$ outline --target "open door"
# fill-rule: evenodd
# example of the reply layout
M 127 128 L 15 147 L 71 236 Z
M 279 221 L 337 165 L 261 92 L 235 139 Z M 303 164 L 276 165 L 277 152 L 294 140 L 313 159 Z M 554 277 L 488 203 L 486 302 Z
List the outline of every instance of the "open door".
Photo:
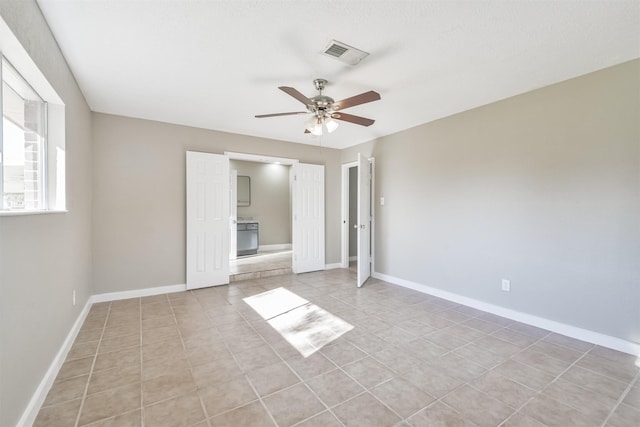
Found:
M 293 166 L 293 179 L 292 202 L 293 206 L 292 229 L 292 244 L 293 248 L 292 269 L 294 273 L 302 273 L 312 271 L 325 270 L 325 241 L 324 202 L 324 166 L 298 163 Z
M 230 212 L 229 226 L 230 230 L 230 242 L 229 259 L 234 261 L 237 257 L 237 170 L 230 170 L 230 190 L 229 194 Z
M 357 202 L 358 210 L 357 238 L 358 242 L 357 281 L 357 286 L 361 287 L 371 275 L 371 163 L 358 152 L 358 198 Z
M 225 284 L 229 284 L 229 158 L 223 155 L 195 152 L 187 152 L 186 196 L 187 201 L 186 212 L 187 239 L 186 279 L 187 289 L 192 289 Z

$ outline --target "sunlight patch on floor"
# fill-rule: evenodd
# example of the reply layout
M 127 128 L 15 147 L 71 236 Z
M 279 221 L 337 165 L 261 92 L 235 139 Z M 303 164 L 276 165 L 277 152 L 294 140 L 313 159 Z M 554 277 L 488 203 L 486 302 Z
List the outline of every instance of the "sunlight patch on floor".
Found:
M 352 325 L 292 292 L 282 287 L 246 298 L 243 300 L 258 313 L 300 353 L 303 357 L 307 357 L 353 328 Z

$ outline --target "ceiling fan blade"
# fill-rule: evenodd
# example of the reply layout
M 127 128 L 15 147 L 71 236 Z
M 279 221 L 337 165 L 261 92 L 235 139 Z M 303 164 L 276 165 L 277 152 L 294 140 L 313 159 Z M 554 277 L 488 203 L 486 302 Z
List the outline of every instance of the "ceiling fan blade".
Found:
M 305 112 L 307 111 L 303 112 L 293 112 L 279 113 L 267 114 L 259 115 L 255 115 L 255 118 L 261 118 L 272 117 L 281 116 L 294 115 L 305 114 L 309 114 L 309 112 Z
M 344 113 L 340 112 L 341 113 L 335 113 L 330 116 L 334 119 L 349 122 L 360 125 L 365 126 L 369 126 L 375 123 L 375 120 L 370 119 L 359 116 Z
M 347 108 L 381 99 L 380 94 L 374 91 L 370 91 L 339 101 L 333 103 L 332 105 L 334 110 L 343 110 Z
M 306 105 L 313 105 L 313 101 L 312 101 L 297 90 L 296 89 L 291 87 L 281 86 L 279 89 Z

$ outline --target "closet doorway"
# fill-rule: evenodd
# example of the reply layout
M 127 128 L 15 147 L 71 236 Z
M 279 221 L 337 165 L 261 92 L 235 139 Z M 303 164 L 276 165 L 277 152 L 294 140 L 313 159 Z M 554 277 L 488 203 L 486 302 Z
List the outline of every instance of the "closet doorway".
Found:
M 374 171 L 375 165 L 374 158 L 366 158 L 359 153 L 357 161 L 342 165 L 342 254 L 341 263 L 343 268 L 349 268 L 352 262 L 357 274 L 357 287 L 362 286 L 371 275 L 374 270 L 374 223 L 373 207 Z

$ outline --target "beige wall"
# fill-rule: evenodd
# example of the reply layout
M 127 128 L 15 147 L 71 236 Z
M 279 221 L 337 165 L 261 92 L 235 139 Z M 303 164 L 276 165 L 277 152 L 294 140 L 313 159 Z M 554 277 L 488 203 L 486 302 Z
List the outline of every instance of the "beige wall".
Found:
M 0 14 L 66 105 L 67 213 L 4 217 L 0 217 L 0 426 L 13 426 L 19 419 L 91 293 L 91 152 L 90 111 L 35 1 L 14 1 L 0 0 Z M 72 307 L 72 292 L 77 290 L 77 305 Z
M 236 169 L 239 175 L 249 176 L 251 180 L 251 204 L 247 207 L 237 207 L 237 217 L 251 217 L 260 222 L 259 233 L 259 245 L 291 244 L 291 215 L 290 192 L 290 166 L 265 163 L 231 160 L 230 165 L 231 169 Z
M 93 113 L 94 169 L 93 181 L 94 199 L 93 223 L 94 289 L 97 294 L 185 283 L 185 152 L 189 150 L 216 153 L 228 151 L 298 159 L 303 163 L 325 164 L 326 205 L 325 209 L 326 227 L 326 263 L 340 262 L 340 152 L 336 150 L 169 124 L 97 113 Z
M 640 60 L 628 63 L 401 132 L 342 151 L 89 112 L 88 107 L 34 0 L 0 0 L 0 13 L 66 104 L 67 198 L 69 213 L 0 218 L 0 425 L 15 425 L 90 295 L 184 283 L 185 150 L 219 153 L 230 151 L 291 158 L 326 166 L 326 263 L 340 261 L 340 164 L 355 160 L 357 152 L 376 157 L 376 267 L 379 272 L 638 343 L 640 339 L 640 135 Z M 512 292 L 500 292 L 501 278 L 511 278 Z M 71 306 L 71 291 L 77 290 L 78 305 Z M 380 195 L 387 200 L 383 208 L 377 202 Z
M 640 343 L 640 61 L 636 60 L 401 132 L 342 152 L 342 163 L 355 160 L 358 151 L 376 157 L 376 246 L 375 267 L 378 272 L 578 327 Z M 511 293 L 500 291 L 501 278 L 511 279 Z M 379 196 L 385 196 L 385 206 L 379 206 Z

